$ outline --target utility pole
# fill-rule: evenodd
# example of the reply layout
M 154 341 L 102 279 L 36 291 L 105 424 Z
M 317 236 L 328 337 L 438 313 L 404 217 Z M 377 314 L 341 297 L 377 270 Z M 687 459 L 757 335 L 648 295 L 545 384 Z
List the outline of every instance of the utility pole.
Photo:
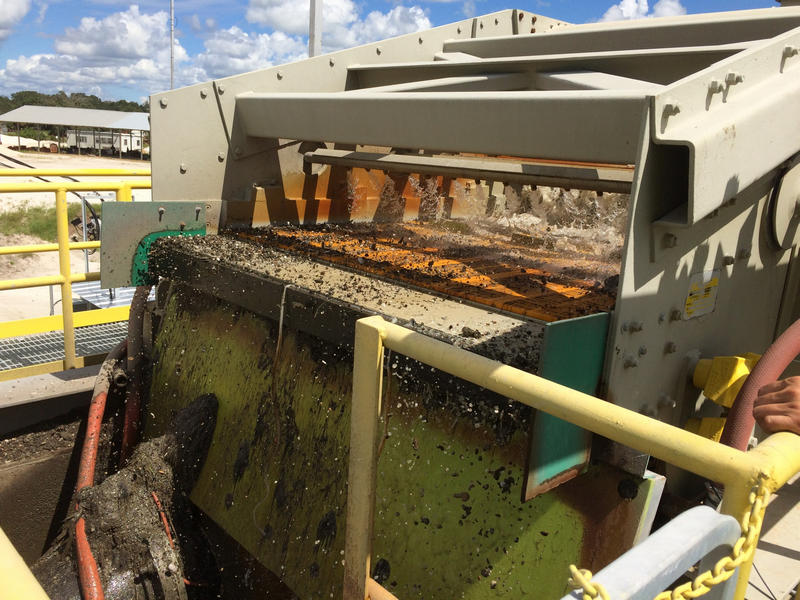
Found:
M 170 89 L 174 89 L 174 0 L 170 0 Z
M 322 12 L 323 0 L 310 0 L 309 42 L 309 48 L 308 50 L 309 58 L 321 54 L 322 20 Z

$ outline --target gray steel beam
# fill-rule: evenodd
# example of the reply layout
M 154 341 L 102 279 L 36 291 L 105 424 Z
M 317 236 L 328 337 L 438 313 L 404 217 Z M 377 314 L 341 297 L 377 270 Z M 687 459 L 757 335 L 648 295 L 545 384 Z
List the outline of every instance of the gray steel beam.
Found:
M 574 91 L 570 92 L 474 92 L 467 95 L 442 92 L 403 92 L 391 94 L 376 93 L 359 95 L 328 93 L 240 94 L 236 100 L 236 116 L 248 137 L 277 138 L 422 149 L 432 152 L 468 152 L 525 157 L 547 157 L 553 159 L 626 164 L 634 161 L 641 136 L 642 118 L 646 105 L 644 95 L 636 93 L 596 91 Z
M 740 42 L 721 46 L 703 46 L 642 50 L 631 50 L 512 56 L 506 57 L 469 60 L 463 56 L 457 61 L 434 60 L 426 62 L 373 64 L 365 63 L 350 66 L 348 70 L 356 87 L 369 87 L 394 84 L 421 79 L 432 79 L 488 73 L 527 72 L 531 73 L 576 70 L 589 70 L 661 84 L 669 84 L 754 46 L 756 42 Z
M 664 86 L 645 81 L 594 71 L 585 71 L 565 71 L 541 73 L 536 73 L 534 87 L 540 90 L 623 90 L 638 91 L 649 94 L 655 94 L 662 90 Z
M 603 192 L 630 193 L 633 171 L 629 168 L 619 168 L 546 164 L 484 158 L 471 158 L 447 156 L 402 155 L 320 149 L 304 155 L 304 169 L 308 170 L 312 164 L 326 164 L 351 168 L 356 167 L 402 173 L 413 173 L 423 175 L 441 175 L 447 177 L 460 177 L 479 180 L 593 190 Z
M 634 50 L 727 44 L 771 38 L 800 25 L 800 8 L 788 8 L 783 10 L 766 9 L 694 15 L 666 18 L 647 19 L 578 25 L 557 29 L 539 34 L 488 39 L 453 40 L 444 44 L 443 52 L 462 52 L 485 58 L 511 56 L 558 54 L 568 52 L 585 52 Z
M 526 90 L 531 88 L 531 77 L 526 73 L 494 73 L 488 74 L 464 76 L 460 77 L 448 77 L 430 80 L 424 80 L 371 88 L 364 88 L 347 91 L 347 95 L 357 95 L 378 92 L 385 93 L 423 91 L 449 91 L 453 92 Z

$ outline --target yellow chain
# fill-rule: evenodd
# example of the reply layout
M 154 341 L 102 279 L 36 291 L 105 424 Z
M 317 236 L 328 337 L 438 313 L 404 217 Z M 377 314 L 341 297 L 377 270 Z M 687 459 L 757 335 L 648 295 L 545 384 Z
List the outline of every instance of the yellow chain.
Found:
M 605 600 L 610 600 L 608 593 L 601 584 L 591 581 L 592 573 L 585 569 L 579 569 L 574 565 L 569 565 L 571 576 L 568 582 L 572 589 L 583 589 L 583 600 L 592 600 L 598 598 Z
M 742 535 L 734 544 L 731 554 L 720 559 L 711 570 L 706 571 L 696 577 L 693 581 L 677 586 L 674 590 L 662 592 L 656 596 L 654 600 L 692 600 L 706 594 L 712 587 L 729 579 L 738 567 L 750 559 L 755 550 L 757 539 L 761 529 L 764 511 L 769 495 L 765 482 L 765 478 L 761 477 L 758 485 L 749 495 L 749 511 L 744 517 L 741 524 Z M 570 565 L 571 576 L 569 583 L 574 589 L 583 589 L 583 600 L 609 600 L 609 595 L 602 585 L 591 581 L 592 573 Z

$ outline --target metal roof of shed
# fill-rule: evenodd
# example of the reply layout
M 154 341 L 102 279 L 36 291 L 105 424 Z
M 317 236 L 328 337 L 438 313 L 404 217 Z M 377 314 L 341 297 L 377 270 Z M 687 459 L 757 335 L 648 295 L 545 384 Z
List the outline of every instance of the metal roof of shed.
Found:
M 6 122 L 103 128 L 109 129 L 150 130 L 148 113 L 62 107 L 53 107 L 26 105 L 0 115 L 0 122 Z

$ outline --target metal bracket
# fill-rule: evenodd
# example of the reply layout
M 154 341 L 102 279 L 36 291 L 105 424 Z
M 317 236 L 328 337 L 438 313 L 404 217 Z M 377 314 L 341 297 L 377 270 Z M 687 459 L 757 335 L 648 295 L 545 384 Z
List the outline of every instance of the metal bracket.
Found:
M 161 204 L 152 202 L 126 203 L 106 203 L 103 212 L 103 238 L 101 248 L 101 288 L 119 287 L 149 283 L 147 253 L 154 240 L 161 237 L 175 235 L 204 235 L 206 231 L 205 204 L 192 202 L 172 202 Z

